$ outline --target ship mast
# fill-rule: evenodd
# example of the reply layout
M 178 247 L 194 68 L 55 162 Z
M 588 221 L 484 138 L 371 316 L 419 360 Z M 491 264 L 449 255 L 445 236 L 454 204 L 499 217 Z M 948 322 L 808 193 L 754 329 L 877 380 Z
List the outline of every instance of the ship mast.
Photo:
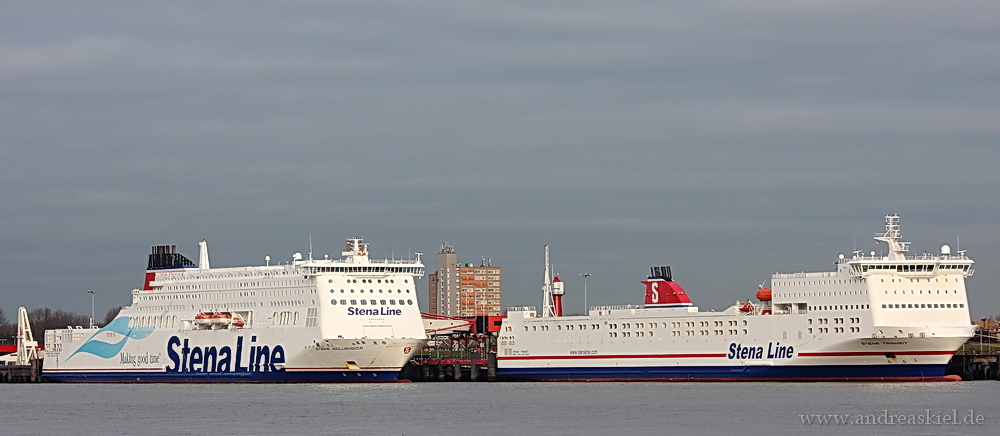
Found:
M 892 214 L 890 215 L 885 215 L 886 222 L 885 226 L 887 230 L 883 233 L 875 233 L 874 239 L 878 242 L 883 242 L 887 243 L 889 249 L 888 260 L 905 260 L 905 253 L 908 251 L 910 242 L 900 242 L 901 235 L 899 221 L 900 218 L 898 214 Z
M 555 311 L 553 301 L 553 289 L 550 270 L 550 264 L 549 249 L 548 245 L 544 245 L 544 277 L 542 289 L 543 299 L 543 304 L 542 317 L 555 317 Z

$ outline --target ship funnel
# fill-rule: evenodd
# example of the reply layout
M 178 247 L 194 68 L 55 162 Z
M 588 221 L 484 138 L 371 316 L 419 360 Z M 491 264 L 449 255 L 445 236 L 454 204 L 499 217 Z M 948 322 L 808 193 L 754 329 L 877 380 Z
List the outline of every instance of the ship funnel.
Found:
M 562 297 L 565 293 L 564 288 L 564 284 L 557 275 L 553 280 L 552 286 L 553 309 L 555 317 L 563 317 L 563 312 Z
M 200 249 L 199 262 L 199 269 L 205 270 L 210 269 L 210 265 L 208 252 L 207 241 L 203 240 L 199 242 Z

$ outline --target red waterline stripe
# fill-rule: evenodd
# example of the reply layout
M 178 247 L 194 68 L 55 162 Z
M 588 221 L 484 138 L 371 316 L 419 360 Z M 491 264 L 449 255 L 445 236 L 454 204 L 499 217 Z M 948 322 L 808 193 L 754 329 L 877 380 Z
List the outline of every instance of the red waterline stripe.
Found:
M 555 356 L 506 356 L 498 357 L 498 360 L 526 360 L 549 359 L 631 359 L 654 358 L 717 358 L 726 357 L 727 354 L 719 353 L 717 354 L 673 354 L 651 355 L 577 355 Z
M 68 369 L 65 368 L 61 369 L 47 369 L 43 368 L 43 373 L 48 372 L 84 372 L 107 371 L 113 371 L 117 372 L 126 371 L 160 372 L 164 372 L 164 368 L 160 367 L 155 368 L 90 368 Z
M 797 353 L 801 357 L 823 357 L 846 356 L 884 356 L 885 354 L 902 355 L 950 355 L 954 354 L 954 351 L 903 351 L 899 352 L 893 351 L 879 351 L 875 352 L 871 351 L 865 351 L 861 352 L 835 352 Z
M 727 354 L 666 354 L 662 355 L 577 355 L 555 356 L 500 356 L 497 360 L 531 360 L 550 359 L 554 360 L 577 359 L 630 359 L 653 358 L 718 358 L 727 357 Z M 836 357 L 840 356 L 844 357 L 855 356 L 884 356 L 885 354 L 904 355 L 952 355 L 955 351 L 906 351 L 902 352 L 884 351 L 864 351 L 860 352 L 832 352 L 798 353 L 798 357 Z
M 956 375 L 948 375 L 944 376 L 930 376 L 924 377 L 920 376 L 906 377 L 831 377 L 809 378 L 804 377 L 788 378 L 577 378 L 565 379 L 531 378 L 532 381 L 557 382 L 696 382 L 719 382 L 723 383 L 742 382 L 949 382 L 962 381 L 961 377 Z

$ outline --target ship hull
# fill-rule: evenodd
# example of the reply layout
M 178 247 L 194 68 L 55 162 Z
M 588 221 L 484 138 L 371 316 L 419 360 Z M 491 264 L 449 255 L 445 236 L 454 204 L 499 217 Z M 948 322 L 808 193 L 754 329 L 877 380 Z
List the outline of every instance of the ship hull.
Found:
M 356 372 L 334 371 L 288 372 L 270 374 L 260 373 L 236 373 L 169 374 L 162 372 L 136 371 L 48 371 L 42 378 L 50 382 L 85 383 L 251 383 L 255 382 L 272 383 L 307 383 L 398 382 L 399 369 L 385 371 L 372 371 Z
M 709 366 L 657 367 L 575 367 L 525 368 L 498 370 L 498 377 L 511 381 L 565 381 L 588 382 L 635 381 L 690 382 L 779 381 L 794 382 L 837 382 L 894 381 L 960 381 L 961 377 L 945 375 L 945 364 L 923 365 L 880 365 L 870 366 L 847 365 L 759 366 Z
M 47 351 L 41 378 L 50 382 L 197 383 L 267 382 L 280 383 L 396 382 L 402 367 L 426 342 L 422 339 L 385 338 L 381 339 L 342 339 L 326 340 L 314 335 L 317 329 L 286 329 L 286 335 L 275 335 L 271 332 L 258 332 L 221 330 L 184 332 L 156 330 L 144 334 L 133 330 L 125 334 L 120 348 L 105 352 L 108 342 L 98 341 L 108 330 L 83 330 L 91 338 L 74 342 L 61 341 Z M 69 336 L 82 330 L 67 329 L 62 331 L 51 331 L 53 335 Z M 266 336 L 285 336 L 284 340 L 265 340 Z
M 723 338 L 698 343 L 646 341 L 642 344 L 631 344 L 626 341 L 598 343 L 582 346 L 519 340 L 507 341 L 519 344 L 534 343 L 537 347 L 527 346 L 515 355 L 498 356 L 497 376 L 503 380 L 544 381 L 663 381 L 667 382 L 706 381 L 957 381 L 962 378 L 946 375 L 946 367 L 953 354 L 971 335 L 971 327 L 963 330 L 969 335 L 928 338 L 848 339 L 820 346 L 807 339 L 799 340 L 769 341 L 775 332 L 759 331 L 757 337 Z M 648 317 L 642 320 L 648 324 L 662 318 Z

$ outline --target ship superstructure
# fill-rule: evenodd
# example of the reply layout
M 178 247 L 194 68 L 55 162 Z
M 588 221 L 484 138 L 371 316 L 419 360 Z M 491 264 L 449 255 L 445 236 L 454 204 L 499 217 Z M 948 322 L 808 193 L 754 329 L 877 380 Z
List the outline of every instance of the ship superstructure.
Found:
M 132 304 L 123 308 L 116 318 L 102 329 L 47 329 L 43 377 L 52 381 L 169 382 L 230 382 L 235 381 L 316 382 L 396 381 L 401 367 L 427 342 L 416 297 L 415 281 L 425 273 L 419 253 L 411 260 L 371 260 L 363 238 L 349 238 L 341 259 L 316 259 L 296 253 L 289 262 L 271 265 L 269 256 L 261 266 L 210 268 L 206 241 L 202 241 L 198 266 L 176 251 L 175 246 L 154 246 L 148 262 L 144 287 L 132 291 Z
M 661 380 L 666 381 L 793 380 L 954 380 L 958 377 L 945 375 L 945 366 L 955 351 L 973 335 L 964 280 L 974 273 L 972 260 L 962 251 L 953 254 L 946 244 L 939 254 L 906 255 L 909 243 L 900 241 L 899 215 L 886 215 L 886 230 L 875 234 L 875 240 L 888 245 L 888 255 L 854 253 L 850 258 L 840 255 L 832 272 L 772 274 L 770 288 L 761 287 L 756 294 L 758 302 L 740 302 L 722 311 L 703 312 L 694 306 L 667 266 L 653 267 L 645 282 L 645 305 L 591 307 L 585 316 L 550 316 L 558 310 L 536 313 L 533 307 L 509 308 L 498 343 L 498 376 L 514 380 Z

